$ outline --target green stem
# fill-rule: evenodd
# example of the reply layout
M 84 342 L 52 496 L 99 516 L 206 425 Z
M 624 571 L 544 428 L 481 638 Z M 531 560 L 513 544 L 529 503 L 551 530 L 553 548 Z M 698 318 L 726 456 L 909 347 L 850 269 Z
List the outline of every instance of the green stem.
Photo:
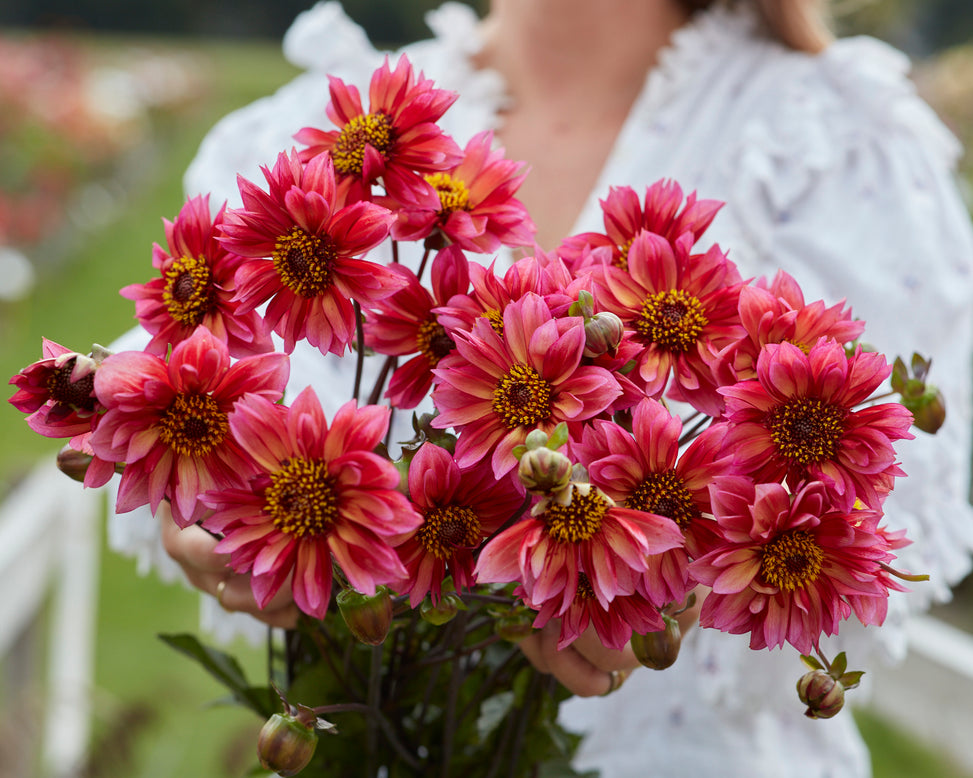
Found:
M 353 398 L 357 404 L 360 395 L 363 372 L 365 348 L 364 340 L 363 319 L 360 305 L 357 300 L 353 300 L 356 323 L 357 352 L 356 357 L 356 369 L 353 393 Z
M 393 727 L 386 717 L 382 715 L 380 711 L 362 703 L 341 703 L 332 705 L 320 706 L 312 709 L 315 714 L 323 716 L 332 715 L 336 713 L 352 712 L 361 713 L 374 719 L 385 735 L 396 754 L 412 769 L 418 771 L 421 767 L 419 760 L 407 750 L 398 738 Z

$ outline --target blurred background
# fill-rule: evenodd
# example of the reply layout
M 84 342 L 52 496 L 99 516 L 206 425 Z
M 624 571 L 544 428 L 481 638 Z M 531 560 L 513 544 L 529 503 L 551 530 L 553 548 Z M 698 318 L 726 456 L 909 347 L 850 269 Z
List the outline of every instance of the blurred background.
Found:
M 173 218 L 182 204 L 181 176 L 207 129 L 222 115 L 276 89 L 297 73 L 280 54 L 280 38 L 296 14 L 312 4 L 307 0 L 235 0 L 231 14 L 218 0 L 175 0 L 151 5 L 119 0 L 4 0 L 0 7 L 0 376 L 10 376 L 39 357 L 42 335 L 83 352 L 94 342 L 109 340 L 133 325 L 133 305 L 116 294 L 119 287 L 149 279 L 152 242 L 163 240 L 161 217 Z M 60 445 L 30 433 L 18 412 L 4 402 L 0 415 L 0 660 L 0 778 L 52 775 L 86 741 L 90 756 L 71 773 L 79 778 L 196 776 L 239 778 L 254 767 L 254 739 L 261 722 L 239 709 L 218 705 L 223 690 L 197 667 L 163 644 L 155 633 L 198 632 L 198 595 L 137 571 L 135 563 L 105 550 L 103 511 L 92 517 L 74 515 L 72 499 L 82 488 L 57 473 L 46 506 L 18 503 L 17 494 L 36 477 L 37 462 L 51 462 Z M 970 0 L 836 0 L 837 27 L 842 34 L 870 33 L 904 50 L 913 60 L 918 88 L 967 147 L 973 146 L 973 8 Z M 973 761 L 965 738 L 905 725 L 899 700 L 855 710 L 873 750 L 876 778 L 973 776 Z M 377 44 L 390 47 L 429 35 L 421 19 L 439 0 L 347 0 L 344 7 Z M 955 601 L 935 612 L 940 622 L 973 634 L 973 596 L 964 582 Z M 962 672 L 936 667 L 928 669 L 965 709 Z M 240 644 L 233 647 L 250 677 L 260 680 L 262 649 Z M 962 171 L 970 192 L 973 155 L 966 155 Z

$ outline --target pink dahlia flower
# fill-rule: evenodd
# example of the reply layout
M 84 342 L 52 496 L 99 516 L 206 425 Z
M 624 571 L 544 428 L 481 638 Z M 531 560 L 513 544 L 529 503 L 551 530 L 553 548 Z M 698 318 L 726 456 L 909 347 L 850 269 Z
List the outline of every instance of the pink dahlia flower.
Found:
M 436 428 L 454 428 L 458 434 L 456 460 L 464 468 L 490 456 L 495 476 L 500 478 L 518 464 L 512 450 L 535 428 L 551 433 L 559 423 L 589 420 L 609 407 L 622 390 L 606 369 L 581 364 L 585 335 L 581 317 L 555 318 L 541 296 L 532 293 L 506 307 L 503 313 L 503 335 L 502 339 L 486 319 L 478 319 L 471 333 L 456 333 L 456 351 L 441 361 L 434 373 L 438 380 L 432 396 L 439 414 L 432 423 Z
M 94 392 L 94 376 L 104 355 L 88 356 L 70 350 L 53 341 L 42 338 L 42 359 L 21 370 L 8 381 L 18 389 L 8 401 L 22 413 L 28 414 L 26 421 L 33 431 L 45 437 L 66 438 L 82 435 L 91 431 L 93 420 L 102 409 Z
M 650 570 L 649 556 L 683 545 L 682 533 L 671 519 L 618 506 L 600 490 L 589 484 L 572 484 L 555 497 L 538 503 L 533 512 L 535 516 L 521 520 L 488 542 L 481 551 L 476 569 L 479 582 L 518 582 L 523 586 L 525 603 L 551 617 L 562 617 L 576 602 L 580 586 L 585 597 L 589 593 L 606 610 L 617 597 L 641 593 L 641 579 Z M 662 607 L 665 602 L 654 602 L 655 607 Z
M 354 400 L 341 406 L 329 425 L 314 390 L 307 388 L 288 409 L 253 394 L 240 401 L 229 418 L 230 429 L 257 466 L 247 488 L 227 488 L 208 492 L 201 500 L 215 512 L 204 520 L 204 527 L 223 536 L 215 551 L 230 554 L 230 566 L 238 572 L 251 572 L 252 590 L 262 608 L 290 577 L 295 603 L 307 614 L 323 619 L 330 603 L 333 560 L 356 590 L 372 596 L 377 586 L 399 582 L 407 575 L 393 545 L 418 527 L 422 519 L 398 490 L 399 474 L 394 465 L 372 451 L 386 436 L 390 409 L 377 406 L 356 407 Z
M 483 253 L 496 252 L 502 245 L 518 247 L 531 245 L 536 229 L 525 207 L 514 195 L 526 175 L 521 163 L 505 159 L 502 149 L 492 150 L 493 133 L 487 130 L 474 136 L 467 145 L 461 163 L 448 170 L 426 174 L 425 179 L 437 192 L 438 200 L 404 205 L 396 210 L 398 220 L 392 228 L 392 237 L 399 240 L 422 240 L 437 230 L 451 242 L 468 251 Z
M 238 482 L 252 471 L 252 463 L 229 428 L 228 413 L 243 395 L 253 393 L 277 402 L 282 396 L 289 372 L 287 356 L 275 353 L 246 357 L 231 365 L 227 345 L 201 326 L 188 338 L 175 346 L 168 362 L 153 354 L 132 351 L 116 353 L 106 360 L 95 374 L 95 392 L 106 412 L 89 440 L 96 455 L 106 461 L 125 463 L 119 487 L 116 510 L 122 513 L 148 503 L 154 512 L 163 498 L 171 498 L 173 519 L 184 527 L 200 519 L 206 508 L 196 500 L 202 492 Z
M 390 69 L 388 59 L 372 76 L 369 89 L 369 111 L 365 112 L 358 89 L 336 77 L 330 77 L 330 101 L 326 112 L 338 129 L 329 131 L 308 127 L 301 129 L 294 138 L 308 147 L 300 152 L 304 162 L 327 151 L 333 160 L 345 201 L 371 199 L 371 185 L 381 179 L 389 196 L 400 203 L 420 204 L 439 201 L 439 194 L 423 176 L 454 168 L 462 158 L 461 148 L 435 124 L 458 97 L 456 93 L 438 89 L 420 73 L 416 75 L 407 57 L 401 56 L 394 70 Z
M 691 575 L 712 589 L 701 606 L 700 625 L 736 634 L 750 633 L 750 648 L 780 647 L 786 642 L 808 655 L 822 634 L 833 635 L 852 612 L 851 601 L 856 601 L 856 612 L 867 624 L 884 614 L 884 608 L 865 608 L 862 599 L 886 600 L 890 583 L 883 567 L 893 558 L 886 535 L 878 529 L 879 512 L 867 510 L 846 511 L 834 509 L 827 489 L 819 481 L 802 484 L 792 496 L 782 484 L 755 484 L 746 477 L 717 477 L 712 488 L 712 508 L 724 543 L 690 564 Z
M 442 582 L 448 574 L 457 590 L 470 588 L 477 582 L 474 573 L 474 553 L 486 537 L 491 535 L 513 516 L 525 499 L 510 477 L 497 480 L 488 464 L 482 462 L 470 468 L 461 470 L 447 451 L 430 443 L 424 443 L 409 465 L 409 494 L 414 507 L 422 516 L 422 524 L 397 550 L 408 571 L 407 583 L 404 591 L 409 595 L 411 607 L 417 607 L 428 592 L 436 604 L 442 595 Z
M 240 312 L 250 311 L 269 300 L 265 320 L 284 340 L 288 354 L 303 337 L 320 350 L 341 355 L 354 336 L 355 314 L 352 299 L 365 308 L 404 285 L 404 280 L 380 264 L 357 258 L 385 240 L 394 216 L 384 208 L 364 201 L 338 208 L 333 167 L 328 155 L 318 155 L 304 167 L 295 154 L 281 154 L 272 170 L 263 169 L 270 190 L 266 192 L 244 178 L 238 180 L 244 207 L 226 211 L 221 241 L 227 249 L 247 258 L 240 266 L 235 277 Z
M 193 197 L 186 202 L 174 222 L 164 220 L 167 250 L 157 244 L 153 246 L 153 265 L 161 275 L 145 284 L 128 285 L 121 290 L 121 296 L 136 301 L 136 315 L 144 329 L 152 335 L 145 351 L 164 357 L 170 346 L 183 341 L 200 326 L 206 327 L 214 336 L 227 342 L 232 358 L 273 351 L 273 345 L 267 325 L 255 310 L 243 312 L 234 300 L 234 273 L 244 259 L 226 250 L 218 239 L 223 221 L 225 207 L 213 218 L 209 211 L 208 197 Z
M 606 233 L 584 233 L 567 238 L 557 250 L 571 268 L 598 258 L 598 251 L 590 255 L 586 250 L 607 247 L 611 253 L 611 263 L 622 270 L 628 269 L 628 254 L 634 238 L 644 230 L 663 238 L 672 244 L 688 234 L 690 246 L 696 243 L 712 222 L 723 203 L 715 200 L 697 200 L 695 191 L 684 198 L 682 189 L 676 181 L 661 180 L 647 187 L 643 204 L 632 187 L 612 187 L 607 198 L 600 201 Z
M 377 304 L 375 310 L 369 312 L 364 326 L 366 345 L 379 353 L 394 356 L 416 355 L 395 370 L 385 396 L 398 408 L 414 408 L 426 397 L 433 382 L 433 370 L 442 358 L 453 350 L 455 344 L 433 311 L 436 306 L 456 295 L 465 293 L 469 285 L 469 264 L 461 250 L 453 245 L 437 253 L 431 268 L 432 293 L 422 286 L 414 273 L 400 264 L 388 268 L 405 279 L 406 285 Z
M 560 631 L 557 647 L 561 651 L 592 626 L 604 646 L 617 650 L 624 649 L 635 631 L 639 634 L 663 630 L 665 626 L 658 607 L 641 594 L 623 595 L 616 596 L 607 607 L 603 606 L 594 594 L 587 575 L 583 571 L 578 573 L 579 583 L 575 598 L 569 607 L 559 616 L 561 620 Z M 558 616 L 557 611 L 560 601 L 553 597 L 536 607 L 537 615 L 532 625 L 539 629 Z M 528 602 L 528 607 L 534 607 Z
M 864 332 L 865 322 L 852 319 L 851 309 L 844 308 L 843 302 L 827 308 L 821 300 L 806 305 L 802 290 L 794 279 L 780 270 L 769 285 L 763 278 L 756 286 L 746 286 L 741 290 L 739 305 L 741 323 L 746 333 L 741 339 L 724 349 L 720 362 L 722 384 L 728 384 L 756 378 L 756 363 L 761 348 L 769 343 L 789 342 L 806 351 L 823 336 L 844 344 L 855 340 Z
M 822 339 L 806 353 L 791 343 L 767 344 L 758 358 L 756 379 L 720 389 L 726 400 L 726 419 L 730 422 L 725 441 L 726 450 L 734 453 L 735 465 L 759 481 L 786 481 L 793 486 L 804 480 L 819 480 L 827 483 L 842 510 L 850 510 L 858 498 L 869 508 L 878 509 L 885 495 L 892 489 L 894 477 L 904 475 L 896 462 L 892 441 L 910 438 L 911 414 L 899 402 L 862 406 L 892 370 L 882 355 L 857 349 L 849 359 L 840 343 Z
M 708 516 L 710 512 L 709 486 L 715 476 L 729 472 L 730 459 L 719 455 L 723 434 L 722 425 L 713 426 L 694 439 L 680 457 L 681 421 L 657 401 L 646 399 L 634 408 L 631 434 L 614 422 L 597 420 L 584 428 L 581 442 L 572 444 L 571 452 L 588 471 L 591 481 L 618 503 L 628 508 L 670 518 L 686 537 L 686 544 L 665 552 L 653 562 L 652 573 L 646 577 L 645 585 L 656 603 L 682 602 L 693 585 L 688 572 L 689 555 L 696 556 L 712 542 L 713 522 Z
M 691 240 L 684 236 L 671 245 L 666 239 L 643 231 L 632 242 L 628 256 L 628 271 L 612 266 L 602 266 L 594 269 L 595 297 L 603 308 L 619 315 L 643 347 L 636 369 L 648 396 L 657 397 L 664 391 L 671 376 L 669 396 L 689 403 L 698 410 L 713 417 L 720 416 L 723 405 L 713 373 L 719 351 L 743 335 L 737 309 L 742 280 L 735 266 L 717 246 L 701 255 L 689 255 Z

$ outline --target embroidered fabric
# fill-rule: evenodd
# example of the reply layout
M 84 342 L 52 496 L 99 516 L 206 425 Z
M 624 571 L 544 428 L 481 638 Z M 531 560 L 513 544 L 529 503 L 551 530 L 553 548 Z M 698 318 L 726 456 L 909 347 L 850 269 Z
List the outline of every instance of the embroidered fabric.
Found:
M 906 597 L 893 594 L 885 627 L 864 629 L 849 622 L 827 651 L 848 647 L 853 664 L 902 657 L 905 647 L 901 625 L 908 613 L 949 597 L 949 587 L 969 572 L 973 538 L 973 513 L 967 500 L 970 454 L 970 371 L 973 351 L 973 243 L 968 216 L 951 176 L 959 145 L 913 90 L 905 56 L 868 37 L 840 40 L 819 56 L 795 53 L 761 36 L 752 12 L 718 4 L 677 32 L 648 76 L 574 231 L 601 229 L 599 203 L 611 186 L 630 185 L 640 191 L 663 176 L 726 204 L 704 238 L 726 248 L 745 276 L 769 275 L 783 267 L 803 286 L 807 300 L 848 298 L 856 314 L 867 321 L 866 339 L 884 352 L 909 358 L 915 349 L 933 357 L 933 377 L 947 393 L 948 424 L 935 438 L 922 434 L 900 449 L 907 474 L 885 505 L 890 525 L 905 528 L 915 543 L 900 553 L 900 566 L 933 577 Z M 679 663 L 662 673 L 640 672 L 608 699 L 573 700 L 564 706 L 564 722 L 587 733 L 578 766 L 599 768 L 605 778 L 645 775 L 797 776 L 868 776 L 869 760 L 850 715 L 823 722 L 804 720 L 792 688 L 802 669 L 793 650 L 753 653 L 741 637 L 697 629 L 686 639 Z M 326 127 L 327 74 L 335 74 L 367 91 L 368 77 L 383 58 L 336 2 L 322 2 L 300 15 L 284 39 L 285 56 L 306 71 L 276 93 L 226 117 L 207 135 L 185 177 L 187 194 L 210 192 L 212 205 L 237 204 L 236 174 L 262 182 L 258 166 L 271 164 L 302 126 Z M 467 6 L 448 2 L 427 17 L 434 36 L 402 50 L 438 85 L 461 94 L 443 122 L 460 144 L 484 128 L 502 129 L 499 115 L 507 94 L 499 74 L 475 69 L 470 59 L 479 47 L 478 19 Z M 346 371 L 334 360 L 300 347 L 292 358 L 291 397 L 307 384 L 327 386 L 335 407 L 347 397 L 333 388 L 348 383 Z M 161 560 L 146 512 L 112 519 L 112 544 L 151 565 Z M 210 603 L 206 621 L 226 634 L 230 626 Z

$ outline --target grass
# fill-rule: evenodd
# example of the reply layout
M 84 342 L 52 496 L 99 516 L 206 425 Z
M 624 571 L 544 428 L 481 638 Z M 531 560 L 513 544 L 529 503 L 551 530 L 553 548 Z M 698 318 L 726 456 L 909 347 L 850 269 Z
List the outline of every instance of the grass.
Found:
M 192 591 L 135 574 L 133 562 L 105 550 L 102 559 L 94 697 L 96 758 L 87 777 L 126 775 L 130 778 L 168 778 L 187 775 L 240 778 L 253 766 L 253 743 L 259 722 L 249 713 L 233 707 L 211 706 L 224 691 L 201 670 L 159 641 L 156 633 L 198 631 L 198 596 Z M 95 341 L 106 342 L 132 325 L 132 304 L 116 294 L 120 286 L 148 279 L 151 242 L 161 239 L 161 216 L 173 216 L 183 202 L 180 177 L 206 130 L 221 115 L 273 90 L 294 72 L 282 59 L 276 44 L 174 44 L 196 58 L 211 84 L 204 100 L 190 107 L 175 121 L 162 121 L 157 128 L 155 153 L 145 159 L 124 196 L 125 206 L 111 222 L 94 230 L 78 232 L 68 250 L 72 260 L 42 273 L 39 286 L 30 299 L 0 306 L 0 374 L 8 376 L 38 357 L 42 335 L 82 351 Z M 873 751 L 875 778 L 935 775 L 941 778 L 962 778 L 964 773 L 865 709 L 855 714 Z M 25 472 L 40 457 L 53 455 L 59 446 L 28 432 L 19 414 L 5 404 L 0 416 L 0 487 Z M 261 652 L 246 646 L 233 647 L 254 679 L 261 678 Z M 103 38 L 91 43 L 107 51 L 131 45 L 130 40 Z M 138 41 L 139 47 L 161 45 L 159 41 Z

